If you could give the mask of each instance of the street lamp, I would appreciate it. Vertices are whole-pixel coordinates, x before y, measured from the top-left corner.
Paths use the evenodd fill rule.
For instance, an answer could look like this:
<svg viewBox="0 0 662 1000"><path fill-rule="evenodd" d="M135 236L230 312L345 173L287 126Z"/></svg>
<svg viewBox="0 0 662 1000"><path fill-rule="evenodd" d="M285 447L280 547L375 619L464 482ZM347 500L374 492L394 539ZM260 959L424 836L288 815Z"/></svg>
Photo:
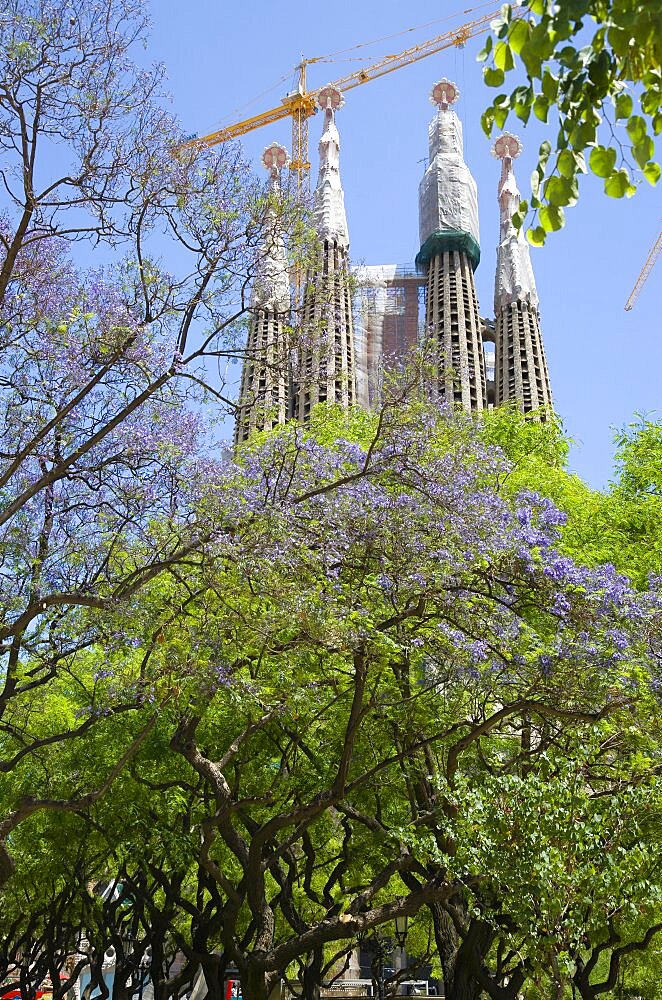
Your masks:
<svg viewBox="0 0 662 1000"><path fill-rule="evenodd" d="M405 948L408 930L408 915L399 915L395 917L395 937L398 945L401 950Z"/></svg>

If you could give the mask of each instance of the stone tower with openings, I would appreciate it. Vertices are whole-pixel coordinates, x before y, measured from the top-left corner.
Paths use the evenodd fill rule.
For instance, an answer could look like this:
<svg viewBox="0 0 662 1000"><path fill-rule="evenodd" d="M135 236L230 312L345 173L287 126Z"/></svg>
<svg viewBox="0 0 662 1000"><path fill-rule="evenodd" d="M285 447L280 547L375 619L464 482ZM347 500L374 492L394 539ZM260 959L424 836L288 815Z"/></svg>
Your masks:
<svg viewBox="0 0 662 1000"><path fill-rule="evenodd" d="M480 259L477 195L476 183L464 161L462 125L452 106L459 96L458 88L445 78L434 85L430 98L438 111L429 126L429 163L419 187L419 227L420 247L415 266L427 275L426 313L425 320L426 338L434 359L435 374L433 387L440 397L467 410L481 410L487 407L485 364L479 313L473 273Z"/></svg>
<svg viewBox="0 0 662 1000"><path fill-rule="evenodd" d="M319 93L318 102L324 113L324 126L319 148L319 174L313 202L314 225L319 244L315 259L306 272L302 307L301 342L299 353L297 399L293 414L302 422L308 422L312 406L319 402L336 402L347 408L356 402L355 352L349 262L349 240L339 166L340 139L335 122L335 112L344 103L340 92L332 87L325 87Z"/></svg>
<svg viewBox="0 0 662 1000"><path fill-rule="evenodd" d="M281 196L280 172L288 160L287 151L281 146L273 142L263 153L262 161L270 176L264 240L260 250L252 291L248 338L243 363L241 387L235 427L235 446L245 441L254 430L268 429L285 422L289 414L289 353L290 287L288 265L278 211L278 202Z"/></svg>
<svg viewBox="0 0 662 1000"><path fill-rule="evenodd" d="M522 148L519 138L509 133L503 133L495 142L491 153L501 161L501 174L498 189L498 198L500 209L500 229L495 284L495 406L512 401L523 412L536 411L543 421L553 405L546 360L540 327L539 302L527 243L522 230L515 230L512 218L520 203L520 195L514 174L513 163Z"/></svg>

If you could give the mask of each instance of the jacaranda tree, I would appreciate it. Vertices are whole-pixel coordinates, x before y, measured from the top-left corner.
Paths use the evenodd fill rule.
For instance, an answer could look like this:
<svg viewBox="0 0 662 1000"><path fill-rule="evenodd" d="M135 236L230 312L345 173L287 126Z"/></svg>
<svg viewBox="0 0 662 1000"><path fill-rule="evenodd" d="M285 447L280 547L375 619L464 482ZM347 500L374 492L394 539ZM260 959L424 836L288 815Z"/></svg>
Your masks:
<svg viewBox="0 0 662 1000"><path fill-rule="evenodd" d="M161 100L162 70L139 68L131 52L145 37L144 5L136 0L54 2L9 0L0 17L0 373L2 424L0 435L0 653L2 657L0 773L6 781L0 809L0 885L13 867L6 845L18 823L39 808L71 809L102 794L154 722L130 733L87 786L56 780L55 771L15 783L11 777L18 765L41 750L86 737L99 720L96 687L108 669L104 651L123 645L119 610L148 581L202 556L216 526L196 519L192 502L200 481L211 474L202 450L200 407L211 395L220 406L225 398L223 379L208 375L238 353L237 331L247 307L245 291L273 217L235 148L225 146L220 154L182 147L183 134ZM58 711L43 707L44 689L63 677L70 686ZM142 700L138 682L103 711L132 711Z"/></svg>
<svg viewBox="0 0 662 1000"><path fill-rule="evenodd" d="M515 997L525 983L567 983L587 933L601 933L613 908L644 895L659 841L650 823L649 843L632 854L645 809L658 810L657 778L640 788L643 743L655 754L660 598L655 588L638 593L608 564L587 570L558 550L562 512L537 493L504 489L510 468L501 451L483 443L472 421L432 404L405 404L407 385L375 417L331 418L333 444L295 426L264 438L200 490L198 511L219 528L211 558L136 592L123 617L124 643L137 651L132 668L118 648L99 687L100 705L138 676L146 696L161 704L157 721L105 798L81 808L67 835L84 856L88 879L104 877L110 865L99 844L113 845L114 878L129 887L108 936L134 920L136 939L156 942L162 959L150 968L156 990L167 996L201 965L210 995L221 996L224 969L238 967L246 996L261 998L284 976L313 998L335 955L341 963L360 935L388 926L401 913L432 929L449 997ZM188 964L186 975L171 976L165 958L177 949ZM26 866L14 878L34 894L40 869ZM8 901L5 908L18 930L26 915ZM72 957L81 944L59 941L57 955ZM48 814L25 825L20 842L27 844L33 822L53 826ZM99 967L99 938L89 943L91 967Z"/></svg>

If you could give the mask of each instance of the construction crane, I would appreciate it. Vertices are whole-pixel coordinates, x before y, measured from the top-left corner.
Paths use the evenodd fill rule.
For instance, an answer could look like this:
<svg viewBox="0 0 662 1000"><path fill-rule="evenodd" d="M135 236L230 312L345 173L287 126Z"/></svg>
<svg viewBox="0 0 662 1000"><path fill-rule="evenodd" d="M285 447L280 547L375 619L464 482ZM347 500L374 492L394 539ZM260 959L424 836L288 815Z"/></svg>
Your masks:
<svg viewBox="0 0 662 1000"><path fill-rule="evenodd" d="M651 248L646 261L639 275L625 306L625 311L630 311L633 307L658 257L662 251L662 233L661 231Z"/></svg>
<svg viewBox="0 0 662 1000"><path fill-rule="evenodd" d="M289 167L296 175L296 190L298 199L306 200L309 192L308 121L317 111L316 98L320 91L329 86L338 89L341 93L380 77L451 46L462 47L467 40L486 31L491 21L500 15L500 11L496 10L395 55L388 55L379 61L314 90L307 90L306 71L309 65L322 61L325 57L304 58L297 67L299 73L296 90L285 97L279 106L204 136L190 140L183 147L199 145L212 146L232 139L290 116L292 120L292 153ZM512 10L520 9L514 5Z"/></svg>

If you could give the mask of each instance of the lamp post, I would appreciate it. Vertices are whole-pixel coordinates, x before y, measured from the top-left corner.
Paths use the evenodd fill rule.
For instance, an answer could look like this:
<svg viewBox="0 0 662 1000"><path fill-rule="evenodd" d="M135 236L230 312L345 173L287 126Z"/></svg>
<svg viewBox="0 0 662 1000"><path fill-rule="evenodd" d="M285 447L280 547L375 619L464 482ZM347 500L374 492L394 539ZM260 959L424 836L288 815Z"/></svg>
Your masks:
<svg viewBox="0 0 662 1000"><path fill-rule="evenodd" d="M395 938L400 949L404 950L408 932L408 915L399 915L395 917Z"/></svg>
<svg viewBox="0 0 662 1000"><path fill-rule="evenodd" d="M377 994L378 1000L385 1000L384 979L384 958L392 951L392 942L390 938L379 934L375 932L371 937L362 936L358 939L363 948L375 955L375 961L372 965L372 969L376 971L376 977L372 979L377 988Z"/></svg>
<svg viewBox="0 0 662 1000"><path fill-rule="evenodd" d="M395 937L398 948L398 954L397 959L394 963L397 972L401 972L407 966L407 958L405 949L408 930L408 917L404 915L395 916Z"/></svg>

